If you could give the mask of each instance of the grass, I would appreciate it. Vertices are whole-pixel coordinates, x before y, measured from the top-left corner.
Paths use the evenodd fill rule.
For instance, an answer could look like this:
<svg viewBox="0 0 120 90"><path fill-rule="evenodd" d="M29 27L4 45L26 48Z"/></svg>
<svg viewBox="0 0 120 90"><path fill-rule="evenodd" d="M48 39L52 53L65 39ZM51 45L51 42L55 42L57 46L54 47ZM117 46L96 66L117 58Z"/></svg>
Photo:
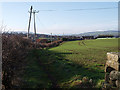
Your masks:
<svg viewBox="0 0 120 90"><path fill-rule="evenodd" d="M48 74L49 73L56 81L57 85L62 88L66 87L69 88L75 87L74 84L74 83L76 84L81 83L82 78L85 77L92 79L95 86L96 87L101 87L101 82L105 81L104 80L104 66L107 59L106 58L106 53L109 52L118 52L118 39L99 39L97 40L90 40L78 41L74 41L66 42L59 46L50 49L36 50L31 51L31 53L28 58L29 62L27 65L26 70L24 77L24 78L28 84L26 87L29 87L27 86L34 88L39 87L50 88L52 85L51 78L49 78L47 74ZM45 67L48 72L48 73L46 73L44 70ZM42 66L38 63L42 62ZM39 59L35 58L37 57L41 58ZM83 41L85 44L85 45L82 43Z"/></svg>
<svg viewBox="0 0 120 90"><path fill-rule="evenodd" d="M43 69L38 63L35 56L34 57L33 50L29 55L27 59L28 61L27 65L26 63L26 68L25 72L23 76L25 82L23 86L23 87L32 88L46 88L50 87L51 82L48 78L46 73L45 73Z"/></svg>
<svg viewBox="0 0 120 90"><path fill-rule="evenodd" d="M118 52L118 39L97 39L99 40L95 39L97 40L86 40L84 41L85 45L84 46L81 42L83 41L76 41L67 42L62 45L61 46L50 49L50 51L62 52L73 53L71 54L64 54L62 55L66 58L64 59L69 59L69 60L78 64L78 63L84 65L82 64L86 65L93 66L93 64L102 64L102 65L105 64L106 60L107 60L106 55L107 52ZM80 42L80 46L78 43ZM101 67L103 66L99 66Z"/></svg>

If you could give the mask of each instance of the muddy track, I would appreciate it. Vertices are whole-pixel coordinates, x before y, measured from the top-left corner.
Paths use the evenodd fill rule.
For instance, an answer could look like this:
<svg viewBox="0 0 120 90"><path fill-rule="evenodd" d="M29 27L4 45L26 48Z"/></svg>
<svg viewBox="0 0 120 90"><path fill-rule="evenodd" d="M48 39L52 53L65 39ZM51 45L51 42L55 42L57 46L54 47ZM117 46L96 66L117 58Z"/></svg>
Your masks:
<svg viewBox="0 0 120 90"><path fill-rule="evenodd" d="M39 64L43 69L47 75L52 84L50 88L60 88L57 84L57 80L55 78L50 72L44 64L45 63L41 63L43 62L39 59L41 58L37 56L37 60L39 63Z"/></svg>

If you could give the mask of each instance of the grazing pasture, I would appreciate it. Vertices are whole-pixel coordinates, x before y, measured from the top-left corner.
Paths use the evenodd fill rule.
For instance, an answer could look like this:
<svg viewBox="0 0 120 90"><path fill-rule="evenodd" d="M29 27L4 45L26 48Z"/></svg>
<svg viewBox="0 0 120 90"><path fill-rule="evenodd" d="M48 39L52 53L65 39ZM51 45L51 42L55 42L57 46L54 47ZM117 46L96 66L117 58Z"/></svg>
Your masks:
<svg viewBox="0 0 120 90"><path fill-rule="evenodd" d="M104 82L104 68L106 60L107 60L106 55L107 52L118 52L118 39L96 39L92 40L85 40L75 41L63 42L62 45L48 49L36 50L31 51L30 55L28 57L29 62L28 63L26 69L26 73L24 74L24 78L27 84L27 87L34 87L34 88L38 87L47 88L53 87L57 87L66 88L64 87L71 88L78 87L82 88L92 86L90 87L98 88L102 86L102 82Z"/></svg>
<svg viewBox="0 0 120 90"><path fill-rule="evenodd" d="M88 40L76 41L66 42L62 45L58 47L55 47L48 50L53 51L54 51L58 52L63 53L62 55L66 58L64 59L67 59L77 64L80 64L88 66L88 65L91 66L99 64L102 64L97 66L99 67L99 66L103 69L105 68L100 66L104 66L102 65L105 64L106 59L107 61L106 54L108 52L118 52L118 39L96 39L94 40ZM64 54L65 53L72 53L70 54Z"/></svg>

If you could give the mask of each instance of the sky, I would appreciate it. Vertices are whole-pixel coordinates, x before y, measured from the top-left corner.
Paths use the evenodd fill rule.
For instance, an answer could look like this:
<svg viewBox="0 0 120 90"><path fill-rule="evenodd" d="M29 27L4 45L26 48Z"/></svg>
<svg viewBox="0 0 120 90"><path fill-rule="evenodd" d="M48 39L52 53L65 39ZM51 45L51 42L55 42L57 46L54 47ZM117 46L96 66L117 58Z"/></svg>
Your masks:
<svg viewBox="0 0 120 90"><path fill-rule="evenodd" d="M86 32L110 30L118 30L118 3L116 2L3 2L1 3L2 9L2 23L5 27L6 25L6 30L13 31L25 31L27 32L29 16L28 10L29 11L31 5L32 5L34 10L39 10L39 13L36 13L36 23L37 33L42 34L51 34L49 33L56 34L77 34ZM33 15L32 17L31 25L30 30L30 32L34 32L34 28L32 27L34 26L33 19Z"/></svg>

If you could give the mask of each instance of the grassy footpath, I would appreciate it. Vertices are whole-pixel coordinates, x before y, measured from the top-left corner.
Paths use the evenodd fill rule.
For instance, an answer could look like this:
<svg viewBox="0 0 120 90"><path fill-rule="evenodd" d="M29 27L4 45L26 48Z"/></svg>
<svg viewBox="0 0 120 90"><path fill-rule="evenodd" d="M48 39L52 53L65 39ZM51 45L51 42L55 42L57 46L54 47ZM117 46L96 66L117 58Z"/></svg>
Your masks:
<svg viewBox="0 0 120 90"><path fill-rule="evenodd" d="M25 83L24 82L23 87L27 88L25 87L30 88L49 88L51 85L51 81L49 80L47 75L44 70L42 66L40 66L39 62L37 60L35 52L37 50L32 50L29 54L27 60L28 62L26 64L25 72L23 76Z"/></svg>
<svg viewBox="0 0 120 90"><path fill-rule="evenodd" d="M53 83L56 83L56 86L58 86L62 88L64 87L71 88L80 86L82 80L82 82L84 82L83 77L86 77L93 80L93 84L95 87L99 87L101 86L101 82L104 81L104 66L106 59L106 53L109 52L117 52L118 48L118 45L117 40L119 39L106 39L100 40L91 40L77 41L66 42L60 46L49 49L38 50L34 50L30 53L28 58L28 62L24 76L26 83L24 86L24 87L35 88L51 88ZM85 85L87 84L82 84Z"/></svg>

